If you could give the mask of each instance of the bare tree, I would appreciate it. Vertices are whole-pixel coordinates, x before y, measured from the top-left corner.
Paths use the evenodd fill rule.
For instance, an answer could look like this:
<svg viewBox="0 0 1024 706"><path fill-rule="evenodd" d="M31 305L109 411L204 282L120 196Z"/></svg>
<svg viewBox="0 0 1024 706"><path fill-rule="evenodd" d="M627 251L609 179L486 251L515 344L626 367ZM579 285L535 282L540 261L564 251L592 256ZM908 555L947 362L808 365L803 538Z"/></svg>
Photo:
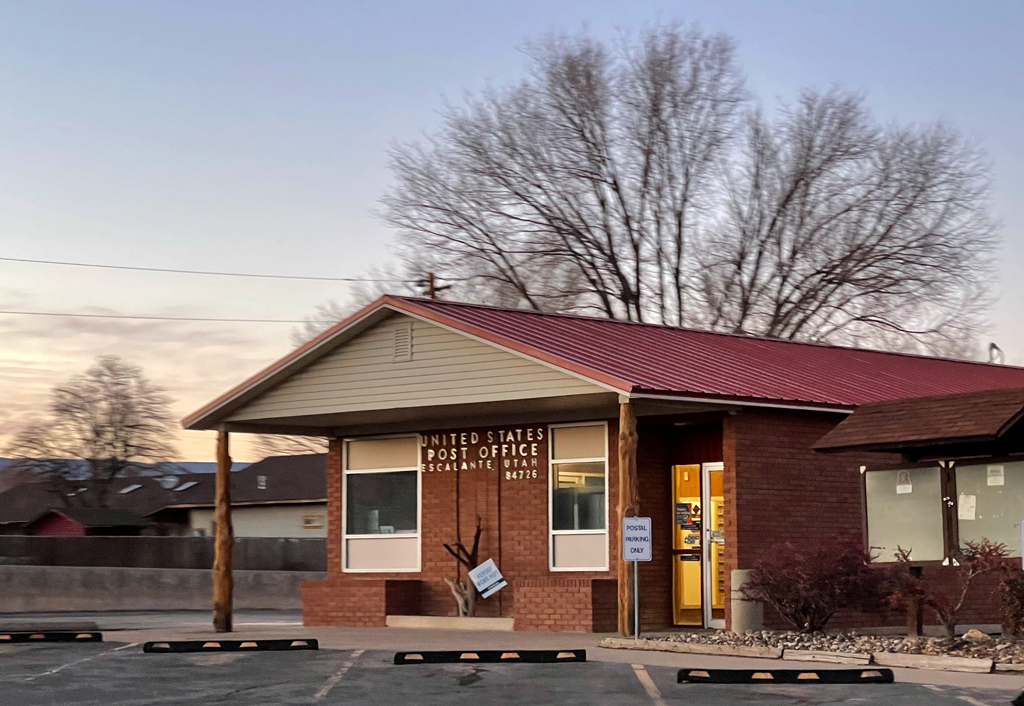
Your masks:
<svg viewBox="0 0 1024 706"><path fill-rule="evenodd" d="M262 458L274 456L284 456L327 453L328 447L328 439L324 437L297 436L269 434L260 434L255 437L252 448L254 452Z"/></svg>
<svg viewBox="0 0 1024 706"><path fill-rule="evenodd" d="M385 220L398 229L398 252L409 272L429 270L455 285L455 298L551 311L588 311L610 317L787 338L897 347L960 347L983 323L995 236L988 214L988 168L978 152L949 127L880 126L865 109L862 97L837 91L803 93L796 105L769 116L748 102L730 38L669 25L648 30L614 51L590 37L552 37L528 47L531 71L518 85L488 91L446 111L442 129L426 142L395 148L390 159L396 186L383 198Z"/></svg>
<svg viewBox="0 0 1024 706"><path fill-rule="evenodd" d="M163 389L152 384L138 367L125 362L116 356L102 356L84 373L53 389L49 405L49 416L20 433L6 450L7 454L16 458L15 467L28 470L50 481L57 488L69 487L84 476L91 480L90 487L95 493L88 500L101 507L106 506L111 484L117 479L137 473L142 466L165 462L176 453L172 440L176 427L170 412L171 400Z"/></svg>

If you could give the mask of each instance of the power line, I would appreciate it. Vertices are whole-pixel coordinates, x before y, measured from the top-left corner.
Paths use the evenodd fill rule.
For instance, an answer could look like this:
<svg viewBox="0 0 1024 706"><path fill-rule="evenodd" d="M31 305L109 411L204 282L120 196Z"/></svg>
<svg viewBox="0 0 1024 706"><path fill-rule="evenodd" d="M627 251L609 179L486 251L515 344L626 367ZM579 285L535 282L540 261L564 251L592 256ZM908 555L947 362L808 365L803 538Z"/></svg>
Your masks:
<svg viewBox="0 0 1024 706"><path fill-rule="evenodd" d="M0 257L0 261L34 264L78 267L149 272L195 275L239 277L248 278L295 280L318 281L349 282L400 283L406 283L408 280L398 279L368 278L334 277L322 277L252 273L190 270L167 268L141 267L104 264L28 259L24 258Z"/></svg>
<svg viewBox="0 0 1024 706"><path fill-rule="evenodd" d="M188 317L155 316L145 315L130 315L98 314L22 311L12 311L0 310L0 315L12 315L83 318L165 321L194 322L259 323L292 324L306 324L305 320L257 319L222 318Z"/></svg>

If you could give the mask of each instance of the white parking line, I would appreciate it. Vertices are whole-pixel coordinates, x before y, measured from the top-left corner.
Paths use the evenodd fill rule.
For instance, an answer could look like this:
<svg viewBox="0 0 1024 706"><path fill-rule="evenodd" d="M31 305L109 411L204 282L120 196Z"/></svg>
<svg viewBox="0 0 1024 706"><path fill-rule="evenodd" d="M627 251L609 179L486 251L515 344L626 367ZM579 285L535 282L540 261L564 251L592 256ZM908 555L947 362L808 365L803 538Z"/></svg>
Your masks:
<svg viewBox="0 0 1024 706"><path fill-rule="evenodd" d="M354 660L363 654L365 650L355 650L350 654L351 659L343 663L340 669L330 677L321 689L313 698L313 703L317 703L323 700L344 676L347 672L354 664Z"/></svg>
<svg viewBox="0 0 1024 706"><path fill-rule="evenodd" d="M642 664L633 664L632 667L638 679L651 699L655 706L666 706L666 702L663 699L659 690Z"/></svg>
<svg viewBox="0 0 1024 706"><path fill-rule="evenodd" d="M45 672L27 677L24 681L31 682L38 678L55 674L69 667L93 660L103 656L137 646L140 643L131 643L84 658L67 663Z"/></svg>
<svg viewBox="0 0 1024 706"><path fill-rule="evenodd" d="M959 695L957 698L975 706L990 706L989 704L973 697L966 695Z"/></svg>

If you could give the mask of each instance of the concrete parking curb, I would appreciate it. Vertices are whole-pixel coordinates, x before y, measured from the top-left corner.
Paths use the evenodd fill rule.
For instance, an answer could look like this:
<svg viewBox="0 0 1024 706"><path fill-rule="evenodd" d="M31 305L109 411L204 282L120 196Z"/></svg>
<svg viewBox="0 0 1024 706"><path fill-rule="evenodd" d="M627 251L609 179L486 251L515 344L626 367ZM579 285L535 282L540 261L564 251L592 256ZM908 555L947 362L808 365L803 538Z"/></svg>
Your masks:
<svg viewBox="0 0 1024 706"><path fill-rule="evenodd" d="M865 666L871 663L871 654L846 653L823 651L799 650L785 648L782 655L783 660L806 662L815 662L839 664L847 664L861 666Z"/></svg>
<svg viewBox="0 0 1024 706"><path fill-rule="evenodd" d="M778 659L783 656L783 648L721 645L710 645L660 640L605 637L601 641L599 646L612 649L631 649L707 655L747 657Z"/></svg>
<svg viewBox="0 0 1024 706"><path fill-rule="evenodd" d="M972 658L879 652L872 655L874 663L882 666L978 673L990 673L993 669L993 660Z"/></svg>

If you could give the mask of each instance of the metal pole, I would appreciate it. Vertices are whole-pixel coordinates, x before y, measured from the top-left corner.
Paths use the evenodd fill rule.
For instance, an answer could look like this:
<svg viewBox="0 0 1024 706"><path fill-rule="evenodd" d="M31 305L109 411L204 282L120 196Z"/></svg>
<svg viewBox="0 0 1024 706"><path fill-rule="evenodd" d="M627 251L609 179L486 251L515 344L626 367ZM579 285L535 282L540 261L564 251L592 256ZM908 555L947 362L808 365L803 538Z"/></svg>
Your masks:
<svg viewBox="0 0 1024 706"><path fill-rule="evenodd" d="M634 618L635 634L635 640L639 640L640 630L639 605L639 591L638 570L639 562L634 560L634 606L635 614Z"/></svg>

